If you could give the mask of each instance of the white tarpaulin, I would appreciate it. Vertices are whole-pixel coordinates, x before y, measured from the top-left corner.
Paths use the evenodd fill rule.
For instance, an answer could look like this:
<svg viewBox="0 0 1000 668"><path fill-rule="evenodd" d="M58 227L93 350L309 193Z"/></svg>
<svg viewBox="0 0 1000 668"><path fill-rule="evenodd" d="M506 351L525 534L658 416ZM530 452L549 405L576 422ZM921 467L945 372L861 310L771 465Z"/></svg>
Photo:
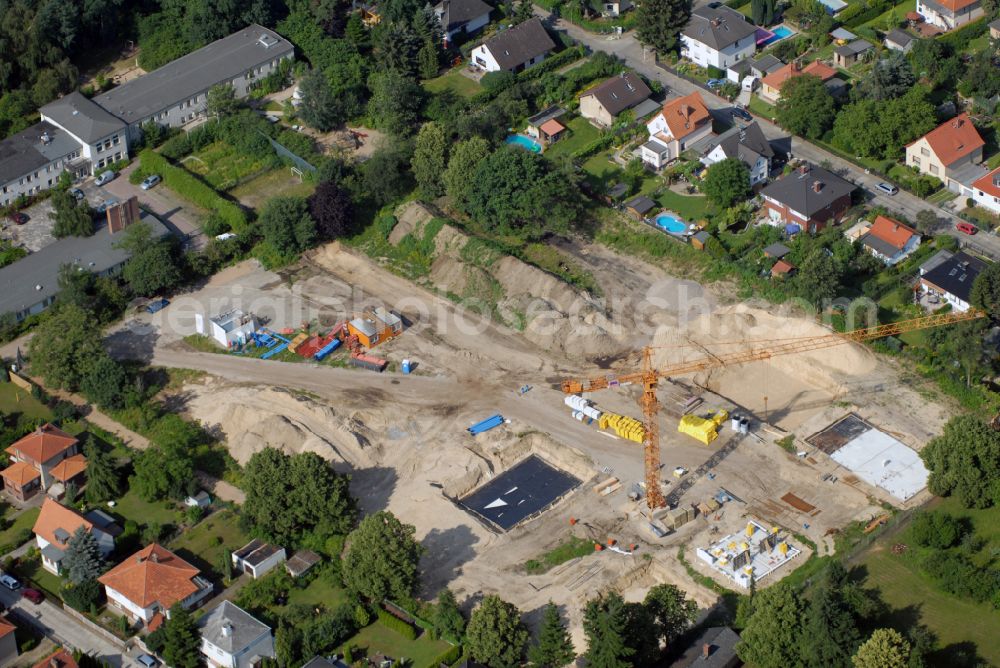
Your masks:
<svg viewBox="0 0 1000 668"><path fill-rule="evenodd" d="M834 460L856 474L865 481L885 490L898 499L906 501L926 487L928 472L918 454L903 443L887 434L876 429L871 429L848 442L831 455Z"/></svg>

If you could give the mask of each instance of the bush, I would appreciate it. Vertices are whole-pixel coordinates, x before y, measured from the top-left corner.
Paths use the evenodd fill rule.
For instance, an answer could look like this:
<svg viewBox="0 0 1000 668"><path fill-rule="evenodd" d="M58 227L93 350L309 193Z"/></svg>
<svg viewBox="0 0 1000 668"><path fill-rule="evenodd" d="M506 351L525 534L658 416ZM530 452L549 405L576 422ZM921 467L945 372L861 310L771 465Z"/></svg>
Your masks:
<svg viewBox="0 0 1000 668"><path fill-rule="evenodd" d="M452 645L449 649L444 652L434 659L429 665L438 666L443 664L449 666L457 661L462 655L462 645Z"/></svg>
<svg viewBox="0 0 1000 668"><path fill-rule="evenodd" d="M181 133L164 142L160 150L161 155L172 160L178 160L188 155L193 151L193 147L189 137L186 133Z"/></svg>
<svg viewBox="0 0 1000 668"><path fill-rule="evenodd" d="M396 617L383 609L379 608L378 613L378 621L386 627L398 633L407 639L412 640L416 639L417 633L412 625Z"/></svg>
<svg viewBox="0 0 1000 668"><path fill-rule="evenodd" d="M212 188L185 169L173 165L161 155L147 149L140 152L140 170L144 175L157 174L162 175L165 185L182 197L199 206L215 213L237 234L247 231L247 217L239 205L223 198Z"/></svg>
<svg viewBox="0 0 1000 668"><path fill-rule="evenodd" d="M962 539L964 532L961 522L948 513L938 512L921 512L914 519L910 528L910 533L913 540L917 545L939 549L944 549L954 546Z"/></svg>

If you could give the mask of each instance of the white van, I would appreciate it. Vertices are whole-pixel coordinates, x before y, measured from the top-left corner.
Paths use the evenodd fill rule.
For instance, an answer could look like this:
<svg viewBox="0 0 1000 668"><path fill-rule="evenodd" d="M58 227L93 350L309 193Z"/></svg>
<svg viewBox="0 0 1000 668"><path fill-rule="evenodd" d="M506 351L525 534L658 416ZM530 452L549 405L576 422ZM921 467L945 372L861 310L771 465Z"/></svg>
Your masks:
<svg viewBox="0 0 1000 668"><path fill-rule="evenodd" d="M742 79L741 86L742 91L748 92L752 92L756 87L758 81L758 77L752 76L747 76Z"/></svg>

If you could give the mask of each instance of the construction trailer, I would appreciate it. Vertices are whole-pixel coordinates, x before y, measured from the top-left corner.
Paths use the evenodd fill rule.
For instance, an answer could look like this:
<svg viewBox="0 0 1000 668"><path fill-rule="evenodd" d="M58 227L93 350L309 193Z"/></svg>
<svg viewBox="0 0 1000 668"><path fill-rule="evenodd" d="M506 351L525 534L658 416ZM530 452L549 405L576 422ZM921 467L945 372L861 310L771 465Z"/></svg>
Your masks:
<svg viewBox="0 0 1000 668"><path fill-rule="evenodd" d="M349 334L356 337L360 344L369 349L401 334L403 329L403 324L400 318L383 307L378 307L370 311L366 311L361 317L351 320L347 325Z"/></svg>
<svg viewBox="0 0 1000 668"><path fill-rule="evenodd" d="M201 314L196 314L196 328L197 332L212 339L225 348L244 345L251 339L251 335L258 329L259 324L253 313L245 313L240 309L235 309L211 318L206 318Z"/></svg>

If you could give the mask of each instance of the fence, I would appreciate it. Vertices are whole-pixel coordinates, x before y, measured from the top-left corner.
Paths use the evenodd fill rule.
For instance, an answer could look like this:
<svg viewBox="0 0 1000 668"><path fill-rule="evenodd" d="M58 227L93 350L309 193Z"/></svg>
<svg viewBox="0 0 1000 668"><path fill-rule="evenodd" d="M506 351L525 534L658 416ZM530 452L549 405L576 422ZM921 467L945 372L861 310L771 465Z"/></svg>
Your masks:
<svg viewBox="0 0 1000 668"><path fill-rule="evenodd" d="M275 151L280 157L288 159L292 162L300 169L306 170L314 174L318 169L274 139L261 134L266 137Z"/></svg>
<svg viewBox="0 0 1000 668"><path fill-rule="evenodd" d="M32 382L17 374L12 372L10 375L10 379L12 383L25 390L29 392L33 391L34 386Z"/></svg>
<svg viewBox="0 0 1000 668"><path fill-rule="evenodd" d="M88 628L89 631L98 635L122 651L127 651L128 643L117 636L110 631L97 624L78 611L63 603L62 610Z"/></svg>

